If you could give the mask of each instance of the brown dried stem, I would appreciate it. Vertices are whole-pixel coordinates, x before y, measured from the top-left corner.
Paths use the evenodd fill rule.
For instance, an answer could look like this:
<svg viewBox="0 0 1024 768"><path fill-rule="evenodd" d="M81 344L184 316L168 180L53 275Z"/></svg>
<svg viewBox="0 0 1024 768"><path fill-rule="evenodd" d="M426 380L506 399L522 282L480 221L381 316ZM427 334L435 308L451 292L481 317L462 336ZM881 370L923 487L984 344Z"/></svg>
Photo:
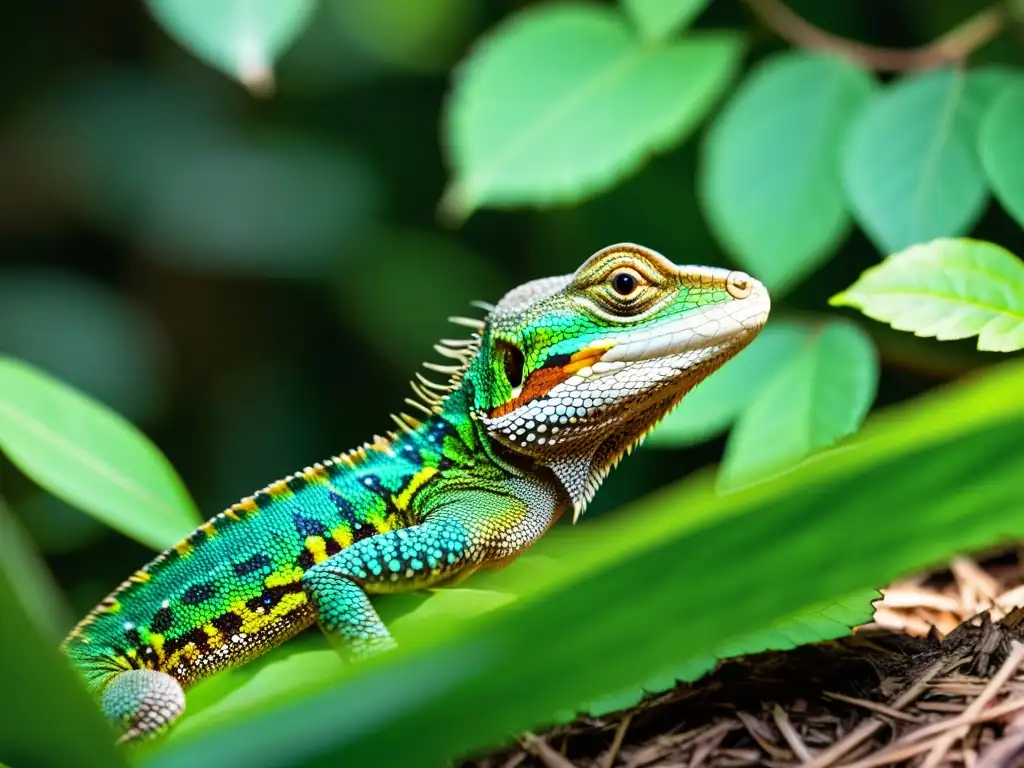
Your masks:
<svg viewBox="0 0 1024 768"><path fill-rule="evenodd" d="M786 41L802 48L836 54L867 68L884 72L906 72L962 63L971 53L984 45L1002 30L1009 17L1001 4L990 6L931 43L917 48L901 49L874 46L832 34L812 24L778 0L746 0L749 7L766 26Z"/></svg>

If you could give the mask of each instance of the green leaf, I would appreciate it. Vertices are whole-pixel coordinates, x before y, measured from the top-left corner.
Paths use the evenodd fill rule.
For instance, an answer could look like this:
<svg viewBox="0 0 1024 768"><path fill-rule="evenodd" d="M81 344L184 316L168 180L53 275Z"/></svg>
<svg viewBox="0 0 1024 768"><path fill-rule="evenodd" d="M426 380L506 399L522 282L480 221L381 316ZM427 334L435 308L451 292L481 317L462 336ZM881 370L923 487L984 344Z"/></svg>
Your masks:
<svg viewBox="0 0 1024 768"><path fill-rule="evenodd" d="M706 656L688 660L682 665L664 674L652 677L642 686L634 686L612 695L602 697L588 706L587 711L592 716L598 717L633 706L641 700L645 693L654 694L668 691L680 683L694 682L710 672L723 660L770 651L790 650L799 646L831 640L849 635L853 627L871 620L873 613L872 601L880 599L882 594L871 588L840 600L810 607L774 623L765 629L729 642Z"/></svg>
<svg viewBox="0 0 1024 768"><path fill-rule="evenodd" d="M827 601L801 610L795 614L772 623L768 628L727 643L717 649L716 656L721 660L772 650L779 651L790 650L799 646L832 640L850 635L853 627L870 621L874 613L873 601L883 598L877 589L869 588L835 601Z"/></svg>
<svg viewBox="0 0 1024 768"><path fill-rule="evenodd" d="M830 300L832 305L856 307L869 317L888 323L895 329L944 340L960 339L978 335L978 350L1006 352L1024 348L1024 263L1002 247L988 242L961 238L937 240L910 248L865 271L853 285Z"/></svg>
<svg viewBox="0 0 1024 768"><path fill-rule="evenodd" d="M208 0L146 0L149 10L169 35L199 58L237 79L252 91L265 91L273 88L273 63L289 47L308 24L316 7L316 0L232 0L228 2L212 2Z"/></svg>
<svg viewBox="0 0 1024 768"><path fill-rule="evenodd" d="M0 763L41 768L72 766L84 768L116 768L126 765L123 757L114 748L115 734L103 724L99 710L76 679L66 661L57 651L51 638L40 632L25 612L6 570L0 567L0 668L5 706L0 731ZM17 574L18 579L32 579L33 573Z"/></svg>
<svg viewBox="0 0 1024 768"><path fill-rule="evenodd" d="M987 202L987 185L974 147L978 120L990 88L974 88L971 78L960 72L942 70L905 77L881 92L853 123L842 151L844 185L857 220L881 251L888 254L936 237L953 236L965 233L977 222Z"/></svg>
<svg viewBox="0 0 1024 768"><path fill-rule="evenodd" d="M0 355L0 447L21 471L54 495L129 536L157 549L165 549L193 529L201 520L185 488L167 460L147 438L116 413L25 363Z"/></svg>
<svg viewBox="0 0 1024 768"><path fill-rule="evenodd" d="M993 101L983 117L979 134L979 152L983 166L997 198L1003 206L1016 220L1020 225L1024 227L1024 134L1020 128L1024 123L1024 80L1005 89Z"/></svg>
<svg viewBox="0 0 1024 768"><path fill-rule="evenodd" d="M866 415L875 397L879 372L876 352L870 338L855 325L846 321L832 321L820 326L807 326L800 350L787 359L739 418L728 440L719 478L719 489L734 489L789 467L855 431Z"/></svg>
<svg viewBox="0 0 1024 768"><path fill-rule="evenodd" d="M739 62L741 47L735 35L703 35L668 45L648 47L636 38L622 17L612 9L589 5L549 4L519 13L481 42L463 64L450 99L446 136L454 177L441 204L445 215L461 219L483 205L548 205L575 201L604 190L637 169L649 155L680 143L697 124L732 77Z"/></svg>
<svg viewBox="0 0 1024 768"><path fill-rule="evenodd" d="M711 0L620 0L623 8L644 39L650 41L664 40L690 25L696 16L700 14Z"/></svg>
<svg viewBox="0 0 1024 768"><path fill-rule="evenodd" d="M454 619L421 632L376 662L349 666L343 680L311 681L302 691L273 698L253 711L167 743L145 763L153 768L218 766L226 763L259 766L373 765L377 768L435 765L545 724L554 712L576 708L727 646L733 639L756 634L779 620L869 589L960 552L977 550L1024 536L1024 518L1019 513L1019 478L1024 475L1024 453L1018 449L1024 425L1024 364L1008 362L970 380L879 415L842 450L832 451L750 490L717 496L709 472L666 488L614 515L552 530L536 547L561 567L541 577L519 570L513 586L517 601L469 621Z"/></svg>
<svg viewBox="0 0 1024 768"><path fill-rule="evenodd" d="M340 28L345 44L387 65L404 70L427 72L447 69L466 46L479 22L484 6L476 0L387 0L327 0L327 6Z"/></svg>
<svg viewBox="0 0 1024 768"><path fill-rule="evenodd" d="M31 619L39 632L47 637L48 642L57 645L72 622L72 618L54 579L34 549L32 539L9 509L4 499L0 496L0 570L6 573L26 613Z"/></svg>
<svg viewBox="0 0 1024 768"><path fill-rule="evenodd" d="M850 231L850 218L841 179L839 147L852 119L876 91L873 77L842 59L791 51L765 60L748 75L712 125L703 148L703 169L698 181L708 221L723 245L742 265L774 290L797 281L829 257Z"/></svg>
<svg viewBox="0 0 1024 768"><path fill-rule="evenodd" d="M644 444L648 446L676 448L704 441L724 432L756 397L780 367L784 367L799 348L806 334L805 324L783 320L771 320L752 343L728 363L688 393L680 404L651 434Z"/></svg>

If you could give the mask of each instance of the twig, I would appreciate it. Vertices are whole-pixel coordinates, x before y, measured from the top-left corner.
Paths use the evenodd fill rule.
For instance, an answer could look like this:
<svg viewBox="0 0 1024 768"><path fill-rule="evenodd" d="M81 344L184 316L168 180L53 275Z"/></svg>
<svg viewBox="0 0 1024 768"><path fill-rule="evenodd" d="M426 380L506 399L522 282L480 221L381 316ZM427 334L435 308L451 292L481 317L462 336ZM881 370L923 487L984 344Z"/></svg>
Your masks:
<svg viewBox="0 0 1024 768"><path fill-rule="evenodd" d="M627 730L633 717L633 713L628 713L623 718L616 730L615 736L611 745L600 761L601 768L612 768L623 742Z"/></svg>
<svg viewBox="0 0 1024 768"><path fill-rule="evenodd" d="M804 743L790 721L786 712L775 702L772 711L773 719L782 736L798 759L802 762L806 763L813 759L813 755Z"/></svg>
<svg viewBox="0 0 1024 768"><path fill-rule="evenodd" d="M950 64L962 63L968 55L985 44L1001 31L1007 19L1006 13L1001 5L994 5L982 11L948 33L929 44L916 48L902 49L873 46L832 34L810 23L778 0L746 0L747 4L766 26L788 42L803 48L837 54L867 68L887 72L905 72L938 67Z"/></svg>
<svg viewBox="0 0 1024 768"><path fill-rule="evenodd" d="M531 733L524 736L521 741L526 750L535 755L545 766L545 768L576 768L575 764L570 761L550 746L547 741Z"/></svg>

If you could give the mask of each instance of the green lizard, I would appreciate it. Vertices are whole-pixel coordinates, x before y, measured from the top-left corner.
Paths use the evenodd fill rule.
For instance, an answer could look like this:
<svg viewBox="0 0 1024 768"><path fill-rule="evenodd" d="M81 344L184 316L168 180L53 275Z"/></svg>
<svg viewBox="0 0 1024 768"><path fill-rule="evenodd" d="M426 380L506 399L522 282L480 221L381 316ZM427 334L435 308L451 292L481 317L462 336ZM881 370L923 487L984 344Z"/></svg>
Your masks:
<svg viewBox="0 0 1024 768"><path fill-rule="evenodd" d="M658 253L634 244L617 244L595 253L572 275L535 280L510 291L481 321L453 318L475 330L470 339L443 341L436 349L454 364L426 366L451 378L444 386L419 375L412 385L418 399L408 400L423 416L393 415L398 431L280 480L222 512L127 579L72 630L62 646L126 741L160 734L185 711L184 688L209 674L256 657L316 622L352 658L364 657L395 645L367 595L432 587L483 567L500 567L527 549L570 507L577 520L607 474L687 392L750 342L767 320L770 304L765 287L745 273L709 267L677 266Z"/></svg>

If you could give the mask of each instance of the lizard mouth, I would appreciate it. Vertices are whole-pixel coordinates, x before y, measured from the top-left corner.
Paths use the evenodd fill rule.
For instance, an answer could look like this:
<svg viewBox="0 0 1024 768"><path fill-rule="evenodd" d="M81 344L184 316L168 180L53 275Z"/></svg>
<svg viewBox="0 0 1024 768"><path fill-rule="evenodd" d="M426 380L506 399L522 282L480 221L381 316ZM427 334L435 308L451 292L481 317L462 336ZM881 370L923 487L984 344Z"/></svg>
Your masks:
<svg viewBox="0 0 1024 768"><path fill-rule="evenodd" d="M749 341L766 322L770 309L770 301L767 291L761 283L748 277L750 290L745 298L710 307L701 312L688 314L674 321L656 328L631 334L629 338L619 342L601 355L599 369L612 364L633 362L676 356L708 349L728 347Z"/></svg>

